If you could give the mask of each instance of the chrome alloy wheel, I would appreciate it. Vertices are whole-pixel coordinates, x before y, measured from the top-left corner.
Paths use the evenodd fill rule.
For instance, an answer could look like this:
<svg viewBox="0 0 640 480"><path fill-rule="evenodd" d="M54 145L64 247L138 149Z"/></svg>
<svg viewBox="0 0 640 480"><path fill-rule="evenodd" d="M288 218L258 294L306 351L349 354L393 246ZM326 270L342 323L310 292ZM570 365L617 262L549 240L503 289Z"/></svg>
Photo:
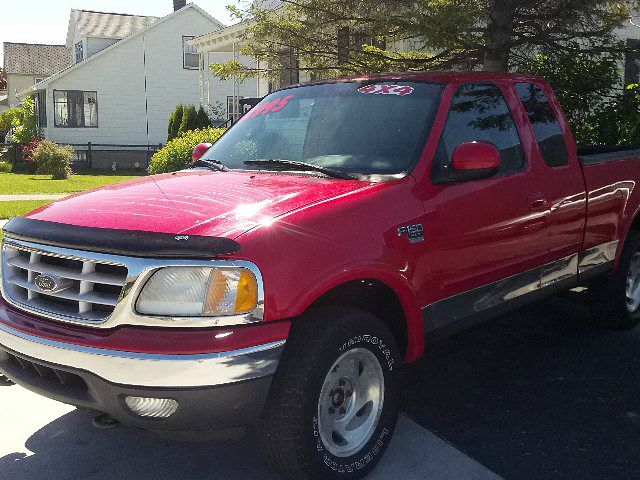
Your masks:
<svg viewBox="0 0 640 480"><path fill-rule="evenodd" d="M348 457L358 452L371 438L379 421L384 401L384 375L379 361L371 351L363 348L356 348L346 352L337 359L326 376L322 387L318 404L318 429L321 440L330 453L338 457Z"/></svg>
<svg viewBox="0 0 640 480"><path fill-rule="evenodd" d="M640 308L640 252L636 252L632 258L629 266L626 283L626 299L628 311L633 314Z"/></svg>

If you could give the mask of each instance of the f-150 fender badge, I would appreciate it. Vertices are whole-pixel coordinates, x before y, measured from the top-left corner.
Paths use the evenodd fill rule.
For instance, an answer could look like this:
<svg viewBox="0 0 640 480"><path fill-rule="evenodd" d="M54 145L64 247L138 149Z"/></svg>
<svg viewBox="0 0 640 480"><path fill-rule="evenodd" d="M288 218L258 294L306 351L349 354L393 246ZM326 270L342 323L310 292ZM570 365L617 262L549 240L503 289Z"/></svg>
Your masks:
<svg viewBox="0 0 640 480"><path fill-rule="evenodd" d="M415 224L411 225L403 226L398 228L398 238L406 234L409 240L409 243L418 243L424 241L424 228L423 224Z"/></svg>

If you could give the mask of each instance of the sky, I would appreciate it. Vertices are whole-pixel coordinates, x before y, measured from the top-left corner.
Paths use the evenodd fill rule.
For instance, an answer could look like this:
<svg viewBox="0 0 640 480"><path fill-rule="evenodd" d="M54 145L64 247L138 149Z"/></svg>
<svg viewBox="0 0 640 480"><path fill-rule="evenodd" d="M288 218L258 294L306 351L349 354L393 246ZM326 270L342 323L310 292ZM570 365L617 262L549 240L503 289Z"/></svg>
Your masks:
<svg viewBox="0 0 640 480"><path fill-rule="evenodd" d="M55 44L65 44L70 11L72 8L90 10L154 16L165 16L173 11L173 0L0 0L0 41ZM226 25L233 23L226 9L226 5L235 4L234 0L194 0L196 4L211 15ZM0 65L3 65L3 52L0 48Z"/></svg>

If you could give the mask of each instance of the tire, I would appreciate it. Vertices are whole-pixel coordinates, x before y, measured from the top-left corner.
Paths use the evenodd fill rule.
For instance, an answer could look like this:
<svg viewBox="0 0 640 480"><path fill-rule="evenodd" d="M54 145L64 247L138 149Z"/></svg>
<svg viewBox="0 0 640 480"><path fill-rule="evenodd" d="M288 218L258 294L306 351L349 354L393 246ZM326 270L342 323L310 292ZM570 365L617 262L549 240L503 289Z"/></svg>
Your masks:
<svg viewBox="0 0 640 480"><path fill-rule="evenodd" d="M640 232L633 230L628 233L618 269L610 276L600 279L590 286L590 304L592 316L592 323L596 326L603 328L622 330L633 328L640 322Z"/></svg>
<svg viewBox="0 0 640 480"><path fill-rule="evenodd" d="M328 306L311 311L295 321L271 389L259 431L266 453L277 469L290 479L337 479L354 480L364 477L379 461L389 444L397 421L399 409L399 384L397 373L402 361L393 336L383 323L374 315L351 308Z"/></svg>
<svg viewBox="0 0 640 480"><path fill-rule="evenodd" d="M14 385L14 382L13 382L9 379L0 373L0 386L9 386Z"/></svg>

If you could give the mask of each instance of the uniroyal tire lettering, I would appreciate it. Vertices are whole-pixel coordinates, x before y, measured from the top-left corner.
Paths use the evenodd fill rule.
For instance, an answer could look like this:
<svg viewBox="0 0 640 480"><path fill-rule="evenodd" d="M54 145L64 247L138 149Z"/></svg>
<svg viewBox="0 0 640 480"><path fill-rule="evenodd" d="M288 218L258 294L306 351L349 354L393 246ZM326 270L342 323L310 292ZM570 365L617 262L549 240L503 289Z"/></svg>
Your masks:
<svg viewBox="0 0 640 480"><path fill-rule="evenodd" d="M386 344L380 339L376 336L366 335L359 335L361 336L354 337L350 339L340 347L339 352L341 353L357 344L362 343L368 343L372 345L377 346L380 351L385 358L386 359L389 370L392 371L395 360L392 355L390 350Z"/></svg>
<svg viewBox="0 0 640 480"><path fill-rule="evenodd" d="M358 460L348 464L339 464L328 456L327 452L323 455L323 463L332 470L338 473L352 473L356 470L361 469L371 462L381 450L384 445L384 437L388 436L389 431L386 427L381 430L379 437L376 442L366 454Z"/></svg>

